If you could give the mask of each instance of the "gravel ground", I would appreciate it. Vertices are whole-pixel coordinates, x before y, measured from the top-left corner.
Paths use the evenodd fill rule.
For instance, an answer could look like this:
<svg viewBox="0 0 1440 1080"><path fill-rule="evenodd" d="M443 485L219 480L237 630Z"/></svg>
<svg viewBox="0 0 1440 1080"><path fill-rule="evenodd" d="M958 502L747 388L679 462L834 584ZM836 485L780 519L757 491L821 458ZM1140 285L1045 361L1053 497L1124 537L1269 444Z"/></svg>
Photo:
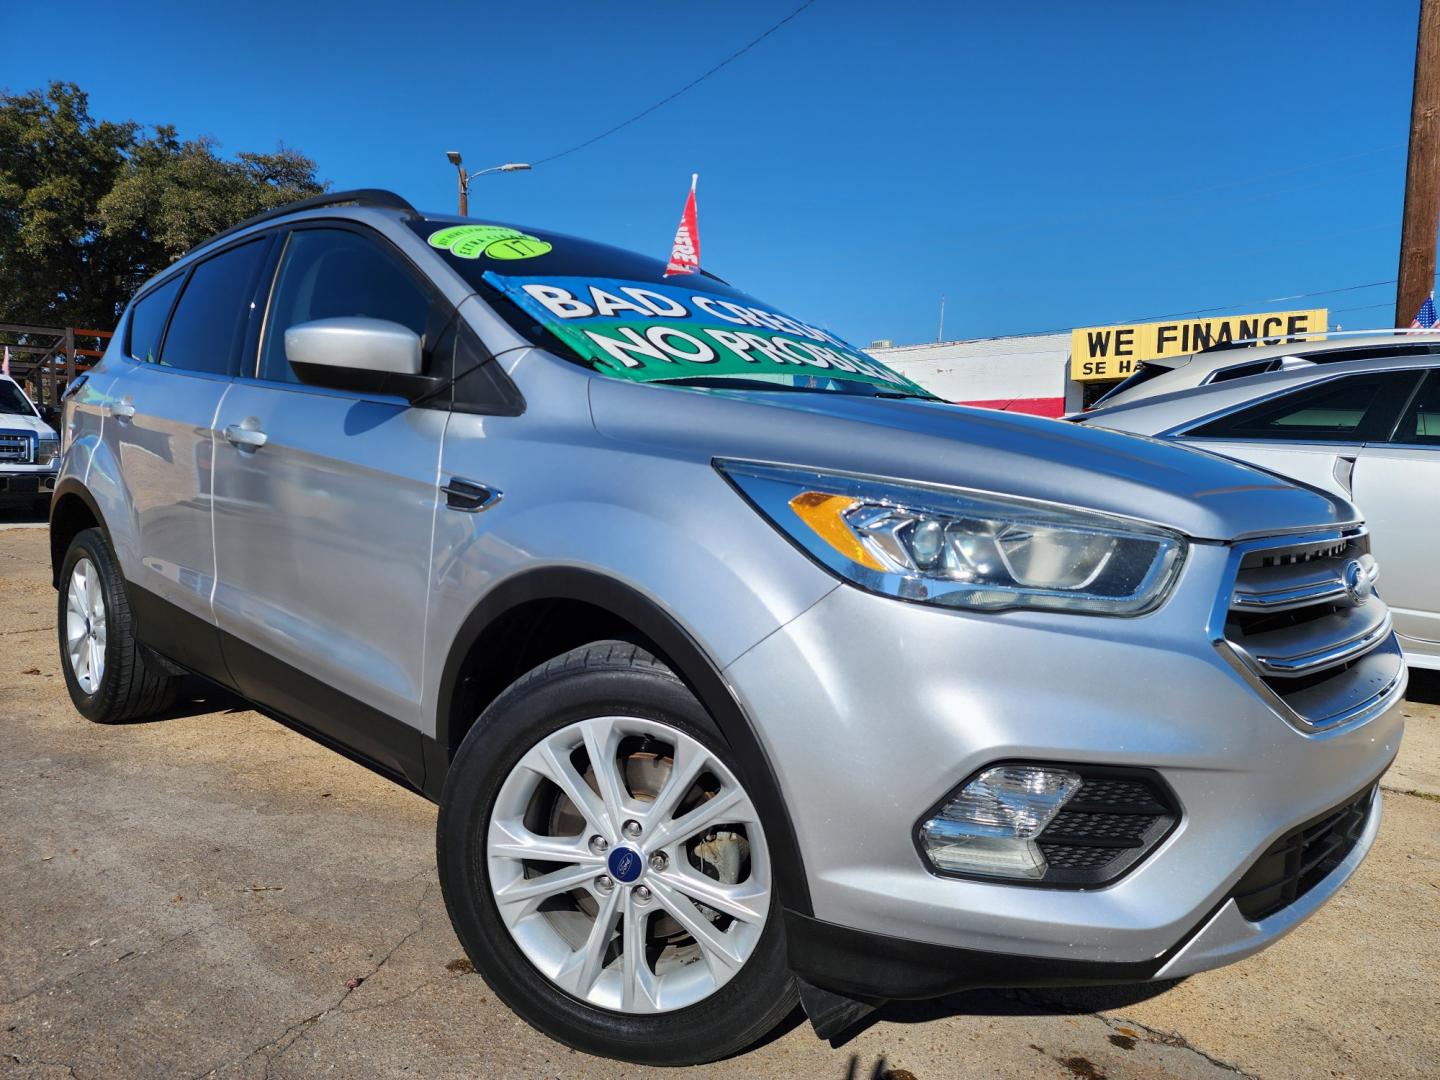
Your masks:
<svg viewBox="0 0 1440 1080"><path fill-rule="evenodd" d="M433 866L434 809L423 800L203 687L166 719L107 728L86 723L71 709L59 674L44 530L5 528L27 515L0 511L0 1076L25 1077L623 1077L664 1073L592 1058L552 1043L514 1017L470 969L444 915ZM684 1075L916 1080L950 1077L1435 1077L1440 1066L1440 680L1421 673L1412 686L1409 729L1399 760L1385 781L1385 823L1372 856L1337 898L1298 931L1258 957L1175 984L1080 992L972 993L921 1005L891 1005L869 1027L838 1048L817 1039L799 1017L750 1054Z"/></svg>

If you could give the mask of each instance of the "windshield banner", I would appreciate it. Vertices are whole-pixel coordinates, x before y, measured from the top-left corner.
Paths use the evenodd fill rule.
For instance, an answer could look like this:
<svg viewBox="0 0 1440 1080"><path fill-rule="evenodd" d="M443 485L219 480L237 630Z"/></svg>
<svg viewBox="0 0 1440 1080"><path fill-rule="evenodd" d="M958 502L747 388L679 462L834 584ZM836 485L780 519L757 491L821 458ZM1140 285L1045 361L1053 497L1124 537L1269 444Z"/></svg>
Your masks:
<svg viewBox="0 0 1440 1080"><path fill-rule="evenodd" d="M600 278L564 277L515 277L487 272L484 278L575 352L610 374L640 382L699 377L796 376L803 379L860 381L892 392L929 395L917 385L826 332L767 309L685 287Z"/></svg>

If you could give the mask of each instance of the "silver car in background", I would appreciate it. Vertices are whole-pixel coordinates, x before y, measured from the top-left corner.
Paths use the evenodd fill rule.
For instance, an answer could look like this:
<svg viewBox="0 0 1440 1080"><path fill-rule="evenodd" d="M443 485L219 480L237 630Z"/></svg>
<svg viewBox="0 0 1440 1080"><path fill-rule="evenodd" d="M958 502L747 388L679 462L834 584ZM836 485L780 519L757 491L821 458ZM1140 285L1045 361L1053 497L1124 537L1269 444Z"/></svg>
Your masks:
<svg viewBox="0 0 1440 1080"><path fill-rule="evenodd" d="M1426 346L1420 355L1333 361L1161 396L1130 405L1098 410L1077 419L1088 426L1163 437L1254 464L1356 502L1371 529L1372 551L1384 573L1383 590L1409 664L1440 670L1440 581L1435 555L1440 546L1440 358Z"/></svg>
<svg viewBox="0 0 1440 1080"><path fill-rule="evenodd" d="M1060 422L948 406L837 338L705 274L667 276L665 262L553 232L420 213L393 193L332 194L261 215L207 242L140 289L101 362L67 404L65 458L50 521L62 667L76 710L100 723L163 712L187 671L207 677L438 803L438 874L454 928L479 973L520 1016L569 1046L655 1065L709 1061L755 1044L801 1002L819 1033L837 1035L878 1002L987 987L1172 979L1241 959L1293 930L1341 887L1370 849L1380 825L1379 779L1399 749L1406 673L1385 606L1369 589L1370 534L1350 501L1179 446Z"/></svg>
<svg viewBox="0 0 1440 1080"><path fill-rule="evenodd" d="M1322 332L1268 344L1262 341L1240 342L1192 354L1140 362L1135 372L1096 401L1093 409L1111 408L1198 387L1217 385L1282 370L1308 370L1315 366L1359 360L1440 355L1440 330L1400 330Z"/></svg>

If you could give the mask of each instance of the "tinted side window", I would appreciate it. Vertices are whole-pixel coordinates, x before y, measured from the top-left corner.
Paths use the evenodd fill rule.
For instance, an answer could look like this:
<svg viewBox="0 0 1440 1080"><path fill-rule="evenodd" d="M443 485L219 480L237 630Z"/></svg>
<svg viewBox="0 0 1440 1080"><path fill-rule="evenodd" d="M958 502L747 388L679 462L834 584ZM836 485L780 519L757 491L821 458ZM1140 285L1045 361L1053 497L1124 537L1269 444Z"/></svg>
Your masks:
<svg viewBox="0 0 1440 1080"><path fill-rule="evenodd" d="M138 301L132 310L128 333L127 353L134 359L145 362L155 362L158 357L161 337L175 297L184 278L183 273L177 275Z"/></svg>
<svg viewBox="0 0 1440 1080"><path fill-rule="evenodd" d="M1385 438L1401 404L1414 384L1415 374L1408 372L1355 375L1309 387L1235 412L1187 432L1189 436L1267 440L1357 442Z"/></svg>
<svg viewBox="0 0 1440 1080"><path fill-rule="evenodd" d="M1440 373L1432 370L1398 427L1391 441L1404 444L1440 445Z"/></svg>
<svg viewBox="0 0 1440 1080"><path fill-rule="evenodd" d="M181 295L161 350L161 364L183 369L220 374L234 374L253 304L255 285L269 238L261 238L230 249L204 261L195 267Z"/></svg>
<svg viewBox="0 0 1440 1080"><path fill-rule="evenodd" d="M275 285L261 350L260 378L277 381L298 382L284 354L284 333L289 327L314 320L346 316L364 316L398 323L425 337L432 312L431 297L409 269L373 240L352 231L339 229L298 229L290 234Z"/></svg>

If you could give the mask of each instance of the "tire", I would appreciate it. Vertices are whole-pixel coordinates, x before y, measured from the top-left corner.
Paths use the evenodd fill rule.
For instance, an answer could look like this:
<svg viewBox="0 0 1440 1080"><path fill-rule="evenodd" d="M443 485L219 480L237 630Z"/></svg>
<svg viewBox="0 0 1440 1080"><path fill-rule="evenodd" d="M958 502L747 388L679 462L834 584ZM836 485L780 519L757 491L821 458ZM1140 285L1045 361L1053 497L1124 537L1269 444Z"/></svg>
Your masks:
<svg viewBox="0 0 1440 1080"><path fill-rule="evenodd" d="M62 564L58 601L57 630L61 667L75 709L92 722L109 724L146 717L163 711L174 702L183 679L162 669L157 659L143 649L133 635L133 620L119 569L101 530L92 527L75 535ZM72 659L71 636L82 637L77 656Z"/></svg>
<svg viewBox="0 0 1440 1080"><path fill-rule="evenodd" d="M701 1064L734 1054L761 1040L794 1009L798 998L786 962L780 906L761 824L733 769L730 752L701 704L664 664L636 645L607 640L570 651L523 676L490 705L468 733L451 766L441 799L437 833L439 877L451 921L471 961L498 997L531 1025L566 1045L594 1054L649 1065ZM589 748L616 766L607 775L622 786L585 781L597 773ZM533 885L544 874L575 874L573 888ZM541 889L549 894L542 905L514 894ZM548 859L524 858L546 844ZM597 853L597 835L605 835L609 846ZM686 787L671 775L696 776ZM556 781L569 763L565 786ZM642 937L646 947L625 947Z"/></svg>

